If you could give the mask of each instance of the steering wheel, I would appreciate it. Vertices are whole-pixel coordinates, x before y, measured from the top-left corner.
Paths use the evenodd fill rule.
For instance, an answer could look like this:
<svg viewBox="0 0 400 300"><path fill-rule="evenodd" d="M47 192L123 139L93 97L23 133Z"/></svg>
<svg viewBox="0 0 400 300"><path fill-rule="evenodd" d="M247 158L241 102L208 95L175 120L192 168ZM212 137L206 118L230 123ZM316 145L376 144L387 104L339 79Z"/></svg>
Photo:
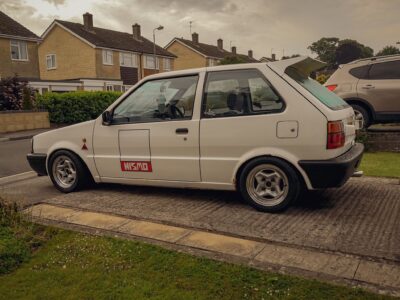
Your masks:
<svg viewBox="0 0 400 300"><path fill-rule="evenodd" d="M184 118L184 114L182 110L178 107L174 105L171 106L171 111L174 115L176 118L178 114L180 118Z"/></svg>

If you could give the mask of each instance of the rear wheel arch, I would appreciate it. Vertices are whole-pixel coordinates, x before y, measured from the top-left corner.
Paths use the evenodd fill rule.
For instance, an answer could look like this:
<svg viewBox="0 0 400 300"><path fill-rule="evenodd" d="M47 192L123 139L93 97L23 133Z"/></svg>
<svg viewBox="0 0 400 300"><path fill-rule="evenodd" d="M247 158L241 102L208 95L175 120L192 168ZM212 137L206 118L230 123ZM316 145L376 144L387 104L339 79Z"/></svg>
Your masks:
<svg viewBox="0 0 400 300"><path fill-rule="evenodd" d="M293 168L293 169L301 180L301 184L303 187L307 187L305 180L303 175L295 165L286 159L283 158L278 156L270 155L260 155L250 158L243 162L242 163L237 170L234 179L235 177L235 186L238 191L238 186L240 177L242 172L246 165L255 160L261 158L273 158L278 159L283 161Z"/></svg>
<svg viewBox="0 0 400 300"><path fill-rule="evenodd" d="M346 98L348 99L344 99L347 103L351 105L352 104L358 105L362 107L367 110L371 119L371 121L375 120L375 111L371 105L366 101L360 98Z"/></svg>

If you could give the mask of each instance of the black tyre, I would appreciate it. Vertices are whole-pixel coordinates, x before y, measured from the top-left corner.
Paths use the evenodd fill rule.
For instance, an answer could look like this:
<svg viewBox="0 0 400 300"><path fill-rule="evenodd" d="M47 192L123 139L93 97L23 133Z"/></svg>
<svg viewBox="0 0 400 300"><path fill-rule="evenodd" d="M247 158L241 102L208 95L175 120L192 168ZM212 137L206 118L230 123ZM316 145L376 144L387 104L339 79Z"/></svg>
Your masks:
<svg viewBox="0 0 400 300"><path fill-rule="evenodd" d="M81 161L77 155L71 152L64 150L59 150L53 154L50 158L48 163L48 167L49 175L55 187L62 192L67 193L79 190L85 187L93 181L91 175L84 164Z"/></svg>
<svg viewBox="0 0 400 300"><path fill-rule="evenodd" d="M355 104L351 104L352 107L355 113L355 118L357 123L358 121L360 125L360 129L364 129L368 128L371 124L371 119L369 114L367 110L362 106Z"/></svg>
<svg viewBox="0 0 400 300"><path fill-rule="evenodd" d="M245 201L258 210L265 212L279 212L285 209L298 198L302 188L302 181L298 174L291 165L281 159L270 157L258 158L251 161L243 168L239 178L239 187L241 194Z"/></svg>

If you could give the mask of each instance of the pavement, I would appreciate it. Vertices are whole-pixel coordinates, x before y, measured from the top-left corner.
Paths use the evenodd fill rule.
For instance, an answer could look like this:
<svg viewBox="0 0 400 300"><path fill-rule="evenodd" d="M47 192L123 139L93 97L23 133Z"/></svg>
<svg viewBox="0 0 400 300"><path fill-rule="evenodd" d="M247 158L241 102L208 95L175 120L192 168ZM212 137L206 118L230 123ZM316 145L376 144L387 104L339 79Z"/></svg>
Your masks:
<svg viewBox="0 0 400 300"><path fill-rule="evenodd" d="M377 178L355 178L339 189L308 193L293 206L281 214L271 214L258 212L242 202L235 192L208 191L112 185L101 185L76 193L62 194L55 189L47 177L37 177L30 173L25 176L0 179L0 194L7 199L16 201L30 211L32 215L40 221L70 229L115 235L130 238L138 238L150 242L161 242L162 246L175 248L197 255L209 255L213 258L242 263L260 268L359 286L400 296L400 185L398 180Z"/></svg>
<svg viewBox="0 0 400 300"><path fill-rule="evenodd" d="M21 131L14 132L8 133L0 133L0 142L3 142L21 140L30 139L35 135L54 129L55 128L46 128L44 129L36 129Z"/></svg>

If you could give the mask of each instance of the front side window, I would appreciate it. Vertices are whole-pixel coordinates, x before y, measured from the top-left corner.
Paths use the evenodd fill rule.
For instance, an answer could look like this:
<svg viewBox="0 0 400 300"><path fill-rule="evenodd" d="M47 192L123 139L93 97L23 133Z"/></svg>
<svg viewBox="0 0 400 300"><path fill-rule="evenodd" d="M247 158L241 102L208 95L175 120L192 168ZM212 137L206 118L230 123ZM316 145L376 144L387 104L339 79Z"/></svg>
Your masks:
<svg viewBox="0 0 400 300"><path fill-rule="evenodd" d="M339 97L334 93L328 90L328 89L299 71L296 68L288 67L285 72L288 76L294 80L299 84L306 90L309 92L317 99L322 103L329 108L333 110L338 110L349 107L349 106L344 100Z"/></svg>
<svg viewBox="0 0 400 300"><path fill-rule="evenodd" d="M120 52L120 66L129 67L137 67L137 55L132 53L124 52Z"/></svg>
<svg viewBox="0 0 400 300"><path fill-rule="evenodd" d="M27 43L24 41L19 41L11 40L10 43L11 52L11 56L12 60L20 60L24 61L28 60L28 58Z"/></svg>
<svg viewBox="0 0 400 300"><path fill-rule="evenodd" d="M113 65L113 52L110 50L102 50L103 62L104 65Z"/></svg>
<svg viewBox="0 0 400 300"><path fill-rule="evenodd" d="M400 60L388 62L381 63L377 63L372 65L369 72L369 79L375 80L376 79L400 79Z"/></svg>
<svg viewBox="0 0 400 300"><path fill-rule="evenodd" d="M208 118L217 117L225 117L229 116L279 112L284 108L284 103L280 97L261 73L257 70L236 70L232 71L227 71L209 72L207 78L203 108L203 115Z"/></svg>
<svg viewBox="0 0 400 300"><path fill-rule="evenodd" d="M56 55L54 54L48 54L50 55L46 55L46 60L47 70L56 69Z"/></svg>
<svg viewBox="0 0 400 300"><path fill-rule="evenodd" d="M113 123L131 123L150 122L170 120L191 119L192 115L198 78L197 74L191 76L154 80L148 81L135 90L130 94L113 110Z"/></svg>
<svg viewBox="0 0 400 300"><path fill-rule="evenodd" d="M159 69L159 61L158 57L154 58L154 56L150 55L146 55L145 58L145 68L150 69Z"/></svg>

